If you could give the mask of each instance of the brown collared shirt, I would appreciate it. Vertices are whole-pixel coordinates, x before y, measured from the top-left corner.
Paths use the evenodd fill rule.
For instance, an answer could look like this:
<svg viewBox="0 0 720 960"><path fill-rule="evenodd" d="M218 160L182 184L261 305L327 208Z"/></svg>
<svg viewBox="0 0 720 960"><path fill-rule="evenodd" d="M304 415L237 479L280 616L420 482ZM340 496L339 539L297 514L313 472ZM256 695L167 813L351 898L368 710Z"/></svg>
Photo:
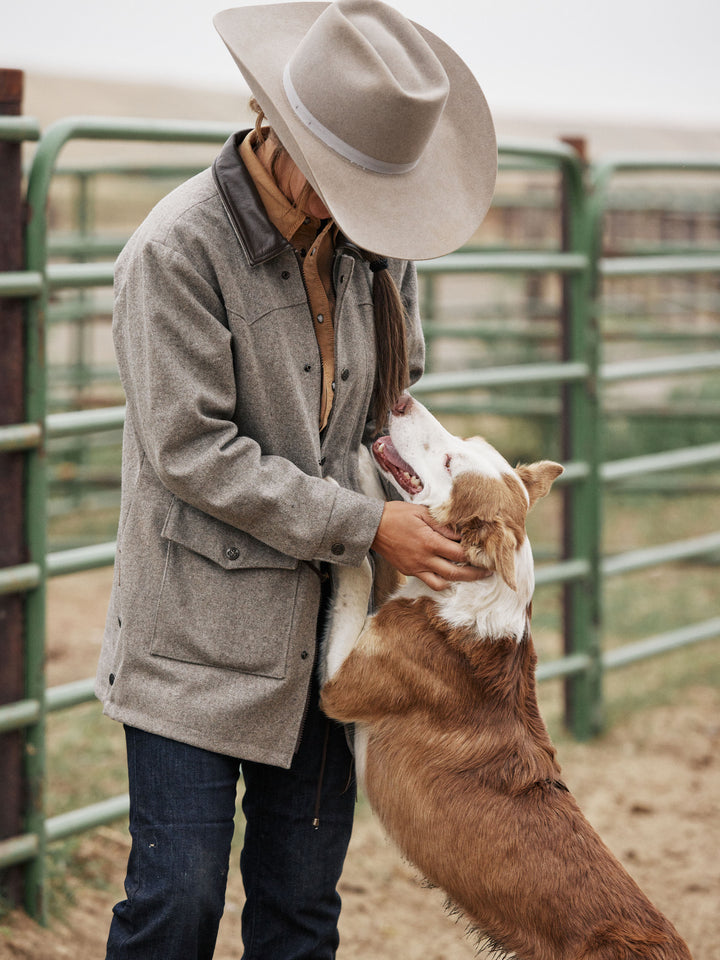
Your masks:
<svg viewBox="0 0 720 960"><path fill-rule="evenodd" d="M253 147L256 134L252 130L240 145L240 156L252 178L270 220L285 238L291 243L298 254L321 360L322 372L319 425L321 432L327 424L333 401L335 368L334 345L334 297L331 274L334 251L338 230L333 220L322 221L307 214L292 204L279 189L273 178L256 156Z"/></svg>

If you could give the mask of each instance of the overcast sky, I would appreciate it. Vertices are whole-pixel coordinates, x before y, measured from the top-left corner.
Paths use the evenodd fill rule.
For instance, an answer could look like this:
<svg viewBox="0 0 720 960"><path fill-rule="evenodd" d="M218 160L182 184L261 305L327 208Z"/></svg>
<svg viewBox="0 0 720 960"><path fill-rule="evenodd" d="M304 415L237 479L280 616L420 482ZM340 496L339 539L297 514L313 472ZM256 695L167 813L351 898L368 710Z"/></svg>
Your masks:
<svg viewBox="0 0 720 960"><path fill-rule="evenodd" d="M395 0L394 6L448 41L474 70L493 110L536 115L603 118L720 127L720 67L719 63L720 3L715 0L496 0ZM125 0L121 4L98 0L5 0L0 27L0 66L54 73L236 89L240 75L211 24L212 15L227 4L220 0Z"/></svg>

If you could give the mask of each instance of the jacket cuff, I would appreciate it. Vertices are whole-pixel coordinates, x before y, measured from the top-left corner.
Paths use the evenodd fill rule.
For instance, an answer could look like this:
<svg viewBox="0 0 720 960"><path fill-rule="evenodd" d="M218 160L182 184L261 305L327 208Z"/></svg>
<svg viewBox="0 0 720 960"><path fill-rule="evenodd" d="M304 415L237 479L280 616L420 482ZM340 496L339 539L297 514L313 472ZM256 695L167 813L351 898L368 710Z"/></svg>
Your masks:
<svg viewBox="0 0 720 960"><path fill-rule="evenodd" d="M353 566L359 566L369 551L378 529L385 502L370 498L345 488L339 487L323 537L318 547L315 558L322 561Z"/></svg>

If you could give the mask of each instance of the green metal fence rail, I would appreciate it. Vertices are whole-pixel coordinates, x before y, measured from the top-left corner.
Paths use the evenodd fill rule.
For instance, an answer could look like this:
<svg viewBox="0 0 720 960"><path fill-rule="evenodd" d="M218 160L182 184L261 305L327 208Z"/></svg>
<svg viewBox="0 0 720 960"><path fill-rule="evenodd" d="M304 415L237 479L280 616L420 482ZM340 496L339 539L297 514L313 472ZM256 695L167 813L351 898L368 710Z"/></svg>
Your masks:
<svg viewBox="0 0 720 960"><path fill-rule="evenodd" d="M681 646L720 635L720 616L603 653L600 637L603 579L667 562L716 554L720 548L720 532L610 557L601 556L601 512L604 487L638 475L720 463L720 443L611 462L601 462L602 387L623 380L674 374L689 376L720 369L720 350L622 363L601 362L600 298L605 277L710 273L720 270L720 252L707 251L602 258L601 233L612 176L633 166L624 160L598 168L588 189L588 173L576 152L564 144L504 142L500 149L501 162L516 168L554 172L562 185L562 238L557 250L465 250L441 259L418 264L425 321L432 326L434 278L456 273L555 277L561 285L561 357L557 360L451 373L428 372L413 391L439 405L450 394L454 411L477 409L471 392L515 385L553 385L559 392L558 416L563 436L564 544L561 558L538 566L536 583L561 585L564 598L565 655L538 668L538 679L563 678L568 694L567 718L577 737L589 737L602 726L602 672ZM25 700L0 707L0 732L25 729L28 743L27 772L31 790L25 834L0 842L0 869L26 863L26 907L33 916L43 918L45 845L119 818L128 812L128 798L124 794L53 818L44 815L45 729L47 714L93 700L91 678L44 689L45 585L49 577L111 565L116 550L113 542L47 553L46 538L47 465L44 454L48 440L119 429L125 416L123 407L52 413L48 411L43 347L49 296L53 291L111 286L113 265L93 258L114 253L116 240L104 246L82 236L49 245L46 205L59 154L74 139L199 143L221 143L233 130L224 125L75 117L53 124L40 138L29 174L27 196L32 215L27 228L26 270L0 274L0 296L23 297L27 302L28 361L26 422L0 428L0 451L26 452L27 527L30 549L29 562L0 570L0 594L21 593L25 596L28 649L28 679ZM37 139L38 129L28 120L4 123L0 118L0 136ZM93 262L47 264L49 253L78 256ZM690 165L709 173L720 172L720 162ZM675 169L679 166L646 161L645 169Z"/></svg>

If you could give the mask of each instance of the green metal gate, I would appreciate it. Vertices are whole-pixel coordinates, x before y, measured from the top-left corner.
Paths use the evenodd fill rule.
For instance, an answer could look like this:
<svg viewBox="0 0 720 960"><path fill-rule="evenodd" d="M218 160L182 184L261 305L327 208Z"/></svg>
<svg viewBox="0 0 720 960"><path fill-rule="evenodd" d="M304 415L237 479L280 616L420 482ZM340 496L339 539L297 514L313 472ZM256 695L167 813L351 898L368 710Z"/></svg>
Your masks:
<svg viewBox="0 0 720 960"><path fill-rule="evenodd" d="M563 556L537 567L537 585L561 584L564 598L565 656L539 666L538 679L565 678L567 685L567 720L576 737L588 738L602 726L602 672L696 641L720 636L720 616L610 651L601 649L603 581L631 570L689 557L712 556L720 550L720 531L654 548L603 557L601 539L604 486L650 472L720 463L720 442L605 463L601 450L603 387L625 379L720 371L720 350L635 361L603 363L600 305L603 281L612 276L715 273L720 269L720 250L603 258L601 239L609 186L618 171L681 168L667 163L620 161L589 172L574 149L562 143L501 143L501 163L557 174L562 189L561 226L555 246L546 250L470 249L418 265L428 334L434 330L433 291L438 278L459 275L554 277L561 289L560 355L557 360L445 372L428 372L414 390L438 411L471 412L477 409L476 393L511 386L554 385L560 395L556 421L562 432L561 455L565 464ZM33 916L43 917L45 845L113 820L128 812L126 795L48 819L43 810L46 714L92 700L92 680L82 680L45 690L45 585L49 577L112 564L115 543L102 543L48 554L46 540L47 463L46 440L120 428L125 413L122 407L64 412L48 412L43 348L49 297L54 291L112 285L112 263L48 263L47 197L60 153L69 140L81 139L183 143L220 143L233 131L220 125L71 117L48 128L39 140L28 179L27 199L30 212L24 271L0 274L0 297L25 297L27 342L26 401L24 422L0 427L0 451L25 451L25 519L29 552L28 562L0 570L0 593L24 596L27 680L24 699L0 707L0 733L24 729L26 738L27 817L24 834L0 841L0 869L25 864L26 907ZM37 139L40 133L30 120L0 118L0 139ZM720 161L701 165L707 173L720 174Z"/></svg>

